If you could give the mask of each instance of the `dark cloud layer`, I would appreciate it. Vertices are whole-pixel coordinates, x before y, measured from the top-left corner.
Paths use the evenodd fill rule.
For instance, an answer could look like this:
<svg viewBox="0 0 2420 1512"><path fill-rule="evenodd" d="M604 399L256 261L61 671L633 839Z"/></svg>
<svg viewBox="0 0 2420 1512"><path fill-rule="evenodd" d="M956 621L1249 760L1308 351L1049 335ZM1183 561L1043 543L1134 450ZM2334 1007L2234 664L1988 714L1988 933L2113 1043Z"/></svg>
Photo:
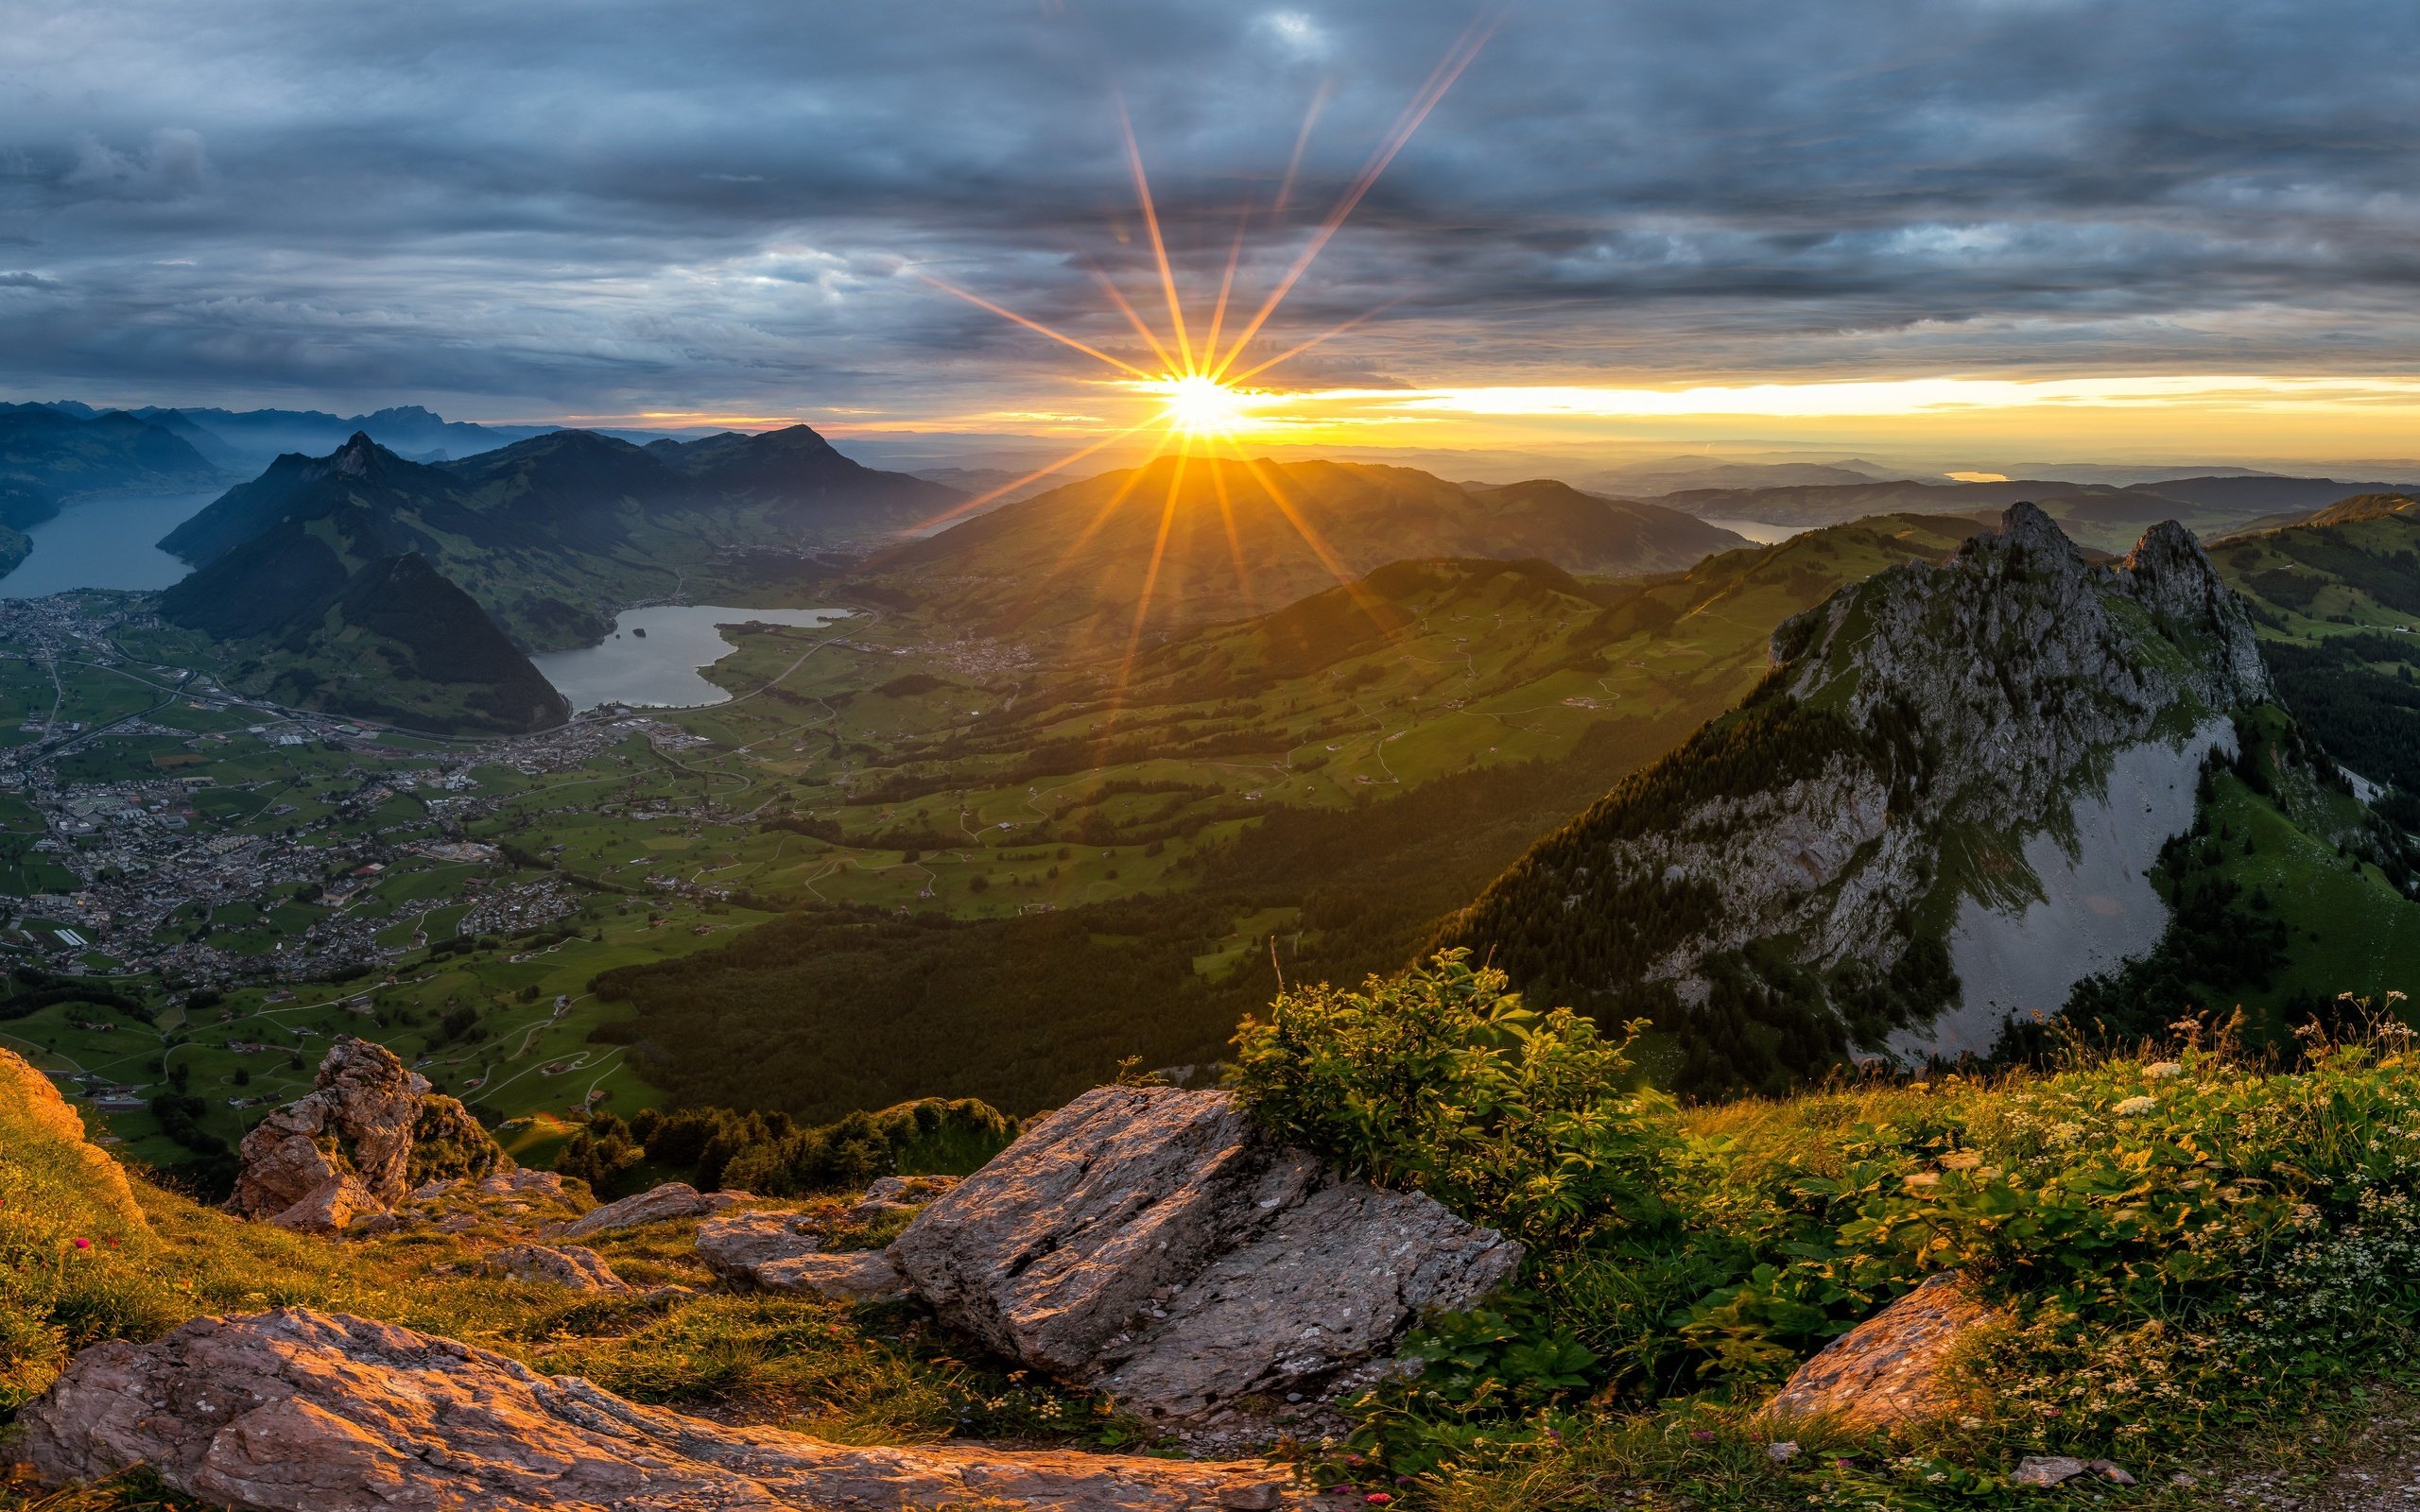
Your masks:
<svg viewBox="0 0 2420 1512"><path fill-rule="evenodd" d="M18 0L0 30L0 389L199 402L313 401L342 408L420 398L491 416L698 408L914 414L1082 407L1081 360L932 288L926 271L1129 354L1138 346L1093 283L1097 262L1157 318L1113 99L1131 109L1180 265L1204 305L1246 209L1257 213L1240 282L1266 290L1475 13L1467 0L1107 4L1092 0L876 0L846 5L562 3L332 7L318 0ZM1530 0L1515 7L1287 306L1284 335L1388 307L1291 376L1319 383L1478 383L1980 371L2411 372L2420 362L2420 10L2406 0ZM1268 210L1312 101L1324 100L1287 213Z"/></svg>

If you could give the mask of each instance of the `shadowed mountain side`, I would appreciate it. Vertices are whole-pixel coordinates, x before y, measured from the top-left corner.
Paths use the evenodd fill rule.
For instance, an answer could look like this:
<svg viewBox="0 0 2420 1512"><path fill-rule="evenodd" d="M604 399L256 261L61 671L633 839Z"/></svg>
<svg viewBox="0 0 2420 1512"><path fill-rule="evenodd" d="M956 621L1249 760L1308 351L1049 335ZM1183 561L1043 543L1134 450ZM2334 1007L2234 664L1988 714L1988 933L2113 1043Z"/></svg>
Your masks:
<svg viewBox="0 0 2420 1512"><path fill-rule="evenodd" d="M2394 491L2354 496L2296 520L2265 523L2214 543L2210 552L2221 574L2250 604L2284 701L2333 755L2365 779L2399 789L2379 805L2410 830L2420 826L2420 497Z"/></svg>
<svg viewBox="0 0 2420 1512"><path fill-rule="evenodd" d="M416 552L385 552L372 521L362 510L317 521L318 529L280 528L256 538L160 594L161 617L225 643L239 662L229 679L290 704L439 732L523 731L559 724L570 713L566 703L477 603Z"/></svg>
<svg viewBox="0 0 2420 1512"><path fill-rule="evenodd" d="M1269 610L1399 560L1438 558L1538 559L1568 572L1624 576L1677 569L1745 541L1671 509L1597 498L1550 480L1470 490L1412 469L1323 462L1287 463L1164 459L1142 469L1113 472L1013 504L885 556L876 570L913 591L940 596L994 630L1083 630L1107 649L1123 646L1148 597L1145 628L1156 633Z"/></svg>
<svg viewBox="0 0 2420 1512"><path fill-rule="evenodd" d="M222 480L224 474L183 438L123 413L112 412L82 420L39 404L0 404L0 526L20 529L55 516L62 500L80 494L112 491L159 491L205 488Z"/></svg>
<svg viewBox="0 0 2420 1512"><path fill-rule="evenodd" d="M804 426L758 436L726 434L685 445L666 440L644 447L587 432L560 430L441 466L409 462L358 434L328 457L281 456L258 478L233 489L163 540L162 547L198 565L210 563L282 522L311 520L341 507L368 511L393 549L419 550L480 602L519 643L541 649L588 644L607 632L612 612L635 601L686 594L750 549L800 553L834 542L880 539L945 508L961 495L925 480L860 467Z"/></svg>

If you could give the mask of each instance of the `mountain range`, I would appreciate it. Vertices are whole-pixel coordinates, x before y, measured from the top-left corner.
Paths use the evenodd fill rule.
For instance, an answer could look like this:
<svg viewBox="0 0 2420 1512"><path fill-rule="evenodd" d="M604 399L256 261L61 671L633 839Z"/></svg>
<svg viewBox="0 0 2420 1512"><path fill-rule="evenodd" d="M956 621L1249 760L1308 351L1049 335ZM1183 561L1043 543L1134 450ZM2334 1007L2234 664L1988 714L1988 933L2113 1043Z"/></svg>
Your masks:
<svg viewBox="0 0 2420 1512"><path fill-rule="evenodd" d="M582 431L557 431L450 463L408 462L359 432L326 457L283 456L258 478L234 488L171 532L160 545L199 569L188 597L240 593L276 538L292 543L274 552L284 560L324 518L356 512L384 555L414 550L476 599L524 648L545 649L590 644L609 631L614 611L634 602L670 597L750 549L792 552L887 536L947 507L961 496L926 480L860 467L804 426L752 436L726 434L685 444L663 439L645 447Z"/></svg>
<svg viewBox="0 0 2420 1512"><path fill-rule="evenodd" d="M788 553L890 534L960 497L939 484L858 467L804 426L784 431L640 445L579 431L556 431L448 464L413 463L358 432L327 456L286 455L187 520L160 543L196 567L158 600L162 617L229 646L234 681L289 703L443 730L524 730L561 722L569 711L526 653L600 640L620 607L703 587L751 550Z"/></svg>
<svg viewBox="0 0 2420 1512"><path fill-rule="evenodd" d="M14 568L31 547L22 532L53 517L66 501L83 495L118 491L164 491L204 489L223 479L220 471L182 438L123 413L77 418L40 404L0 404L0 576Z"/></svg>
<svg viewBox="0 0 2420 1512"><path fill-rule="evenodd" d="M1443 558L1535 558L1568 572L1609 576L1680 571L1715 553L1747 544L1745 538L1668 507L1597 497L1550 479L1496 487L1461 486L1415 470L1350 463L1166 459L1141 469L1118 470L1009 505L935 536L895 548L871 565L881 577L917 594L945 594L954 611L992 631L1077 634L1109 646L1124 646L1137 630L1161 631L1268 610L1363 576L1391 561Z"/></svg>
<svg viewBox="0 0 2420 1512"><path fill-rule="evenodd" d="M2393 489L2395 485L2262 474L2194 474L2123 485L2070 482L2050 478L1961 482L1888 479L1750 487L1693 487L1659 495L1654 502L1711 520L1751 522L1797 529L1834 524L1879 512L1973 513L1987 517L2019 501L2032 504L2060 523L2066 531L2085 544L2122 553L2150 524L2170 518L2204 536L2242 529L2266 517L2279 522L2352 495Z"/></svg>
<svg viewBox="0 0 2420 1512"><path fill-rule="evenodd" d="M314 410L262 409L238 412L217 407L174 407L148 405L121 410L101 409L78 401L54 401L43 406L76 419L92 420L110 413L125 414L180 436L216 465L231 472L252 472L288 452L317 453L338 445L353 433L368 434L382 444L418 460L438 460L472 455L546 433L557 426L498 426L449 421L418 404L400 405L348 417Z"/></svg>

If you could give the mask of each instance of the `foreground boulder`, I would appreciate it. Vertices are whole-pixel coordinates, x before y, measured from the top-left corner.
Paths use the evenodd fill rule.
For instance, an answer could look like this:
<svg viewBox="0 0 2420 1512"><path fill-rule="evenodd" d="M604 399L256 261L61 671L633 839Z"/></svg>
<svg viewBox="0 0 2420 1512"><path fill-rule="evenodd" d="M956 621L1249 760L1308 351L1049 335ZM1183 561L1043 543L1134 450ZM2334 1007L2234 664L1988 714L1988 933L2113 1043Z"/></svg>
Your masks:
<svg viewBox="0 0 2420 1512"><path fill-rule="evenodd" d="M726 1280L753 1280L759 1267L821 1251L822 1239L821 1227L800 1213L771 1210L725 1213L705 1219L699 1226L695 1240L696 1251L710 1270Z"/></svg>
<svg viewBox="0 0 2420 1512"><path fill-rule="evenodd" d="M2000 1317L1957 1272L1934 1276L1842 1336L1801 1366L1763 1411L1769 1420L1782 1424L1817 1418L1848 1433L1891 1432L1954 1415L1964 1407L1949 1370L1958 1352Z"/></svg>
<svg viewBox="0 0 2420 1512"><path fill-rule="evenodd" d="M596 1208L558 1230L559 1237L575 1239L651 1223L699 1217L714 1213L747 1200L747 1194L726 1192L701 1193L684 1182L669 1182Z"/></svg>
<svg viewBox="0 0 2420 1512"><path fill-rule="evenodd" d="M268 1512L527 1512L532 1508L679 1508L690 1512L851 1509L855 1512L1008 1505L1046 1512L1248 1512L1312 1504L1263 1462L1200 1464L1060 1452L1015 1453L948 1448L845 1448L769 1430L737 1429L629 1402L576 1378L545 1377L493 1352L359 1318L284 1309L247 1317L196 1319L151 1345L105 1342L81 1353L63 1378L22 1413L9 1452L47 1485L95 1481L143 1464L177 1491L218 1504Z"/></svg>
<svg viewBox="0 0 2420 1512"><path fill-rule="evenodd" d="M929 1203L889 1250L909 1285L942 1319L1006 1355L1114 1395L1124 1408L1167 1420L1214 1418L1247 1398L1306 1397L1385 1353L1423 1311L1464 1308L1513 1276L1522 1258L1519 1245L1458 1218L1431 1199L1340 1178L1306 1152L1281 1147L1259 1131L1227 1092L1104 1086L1041 1122L982 1169Z"/></svg>
<svg viewBox="0 0 2420 1512"><path fill-rule="evenodd" d="M521 1280L561 1286L573 1291L604 1294L622 1294L632 1290L603 1259L588 1248L576 1246L553 1246L527 1244L508 1246L490 1255L484 1263L490 1271Z"/></svg>
<svg viewBox="0 0 2420 1512"><path fill-rule="evenodd" d="M391 1051L357 1038L343 1035L335 1041L316 1074L313 1092L271 1113L244 1137L239 1149L240 1168L229 1208L245 1215L309 1232L337 1233L362 1216L387 1211L415 1185L436 1178L485 1176L513 1163L458 1100L432 1093L427 1080L409 1071Z"/></svg>
<svg viewBox="0 0 2420 1512"><path fill-rule="evenodd" d="M794 1212L747 1211L708 1218L698 1228L696 1249L708 1267L726 1281L768 1290L813 1294L856 1303L904 1296L907 1285L883 1250L823 1251L821 1228L812 1220Z"/></svg>

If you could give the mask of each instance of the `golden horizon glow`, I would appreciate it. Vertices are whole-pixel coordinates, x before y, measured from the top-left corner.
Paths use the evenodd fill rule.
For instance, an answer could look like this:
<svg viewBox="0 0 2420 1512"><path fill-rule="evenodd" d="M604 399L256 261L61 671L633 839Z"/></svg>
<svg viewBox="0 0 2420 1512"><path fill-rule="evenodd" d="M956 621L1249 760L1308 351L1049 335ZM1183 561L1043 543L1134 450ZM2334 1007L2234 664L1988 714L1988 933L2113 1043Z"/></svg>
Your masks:
<svg viewBox="0 0 2420 1512"><path fill-rule="evenodd" d="M1080 382L1086 394L1058 407L998 408L917 415L853 408L791 414L657 409L612 415L486 419L483 423L757 430L804 423L836 436L968 432L1061 438L1086 456L1151 427L1173 438L1249 437L1265 445L1569 446L1746 441L1842 448L1916 445L1946 452L2002 447L2105 448L2112 461L2137 455L2171 459L2188 452L2215 463L2408 456L2420 450L2420 376L2231 373L2140 373L2073 377L1991 377L1972 374L1651 384L1530 384L1270 389L1215 375L1215 338L1198 350L1195 370L1116 371ZM1117 419L1125 400L1147 399L1148 410ZM1991 471L1978 455L1963 471Z"/></svg>

